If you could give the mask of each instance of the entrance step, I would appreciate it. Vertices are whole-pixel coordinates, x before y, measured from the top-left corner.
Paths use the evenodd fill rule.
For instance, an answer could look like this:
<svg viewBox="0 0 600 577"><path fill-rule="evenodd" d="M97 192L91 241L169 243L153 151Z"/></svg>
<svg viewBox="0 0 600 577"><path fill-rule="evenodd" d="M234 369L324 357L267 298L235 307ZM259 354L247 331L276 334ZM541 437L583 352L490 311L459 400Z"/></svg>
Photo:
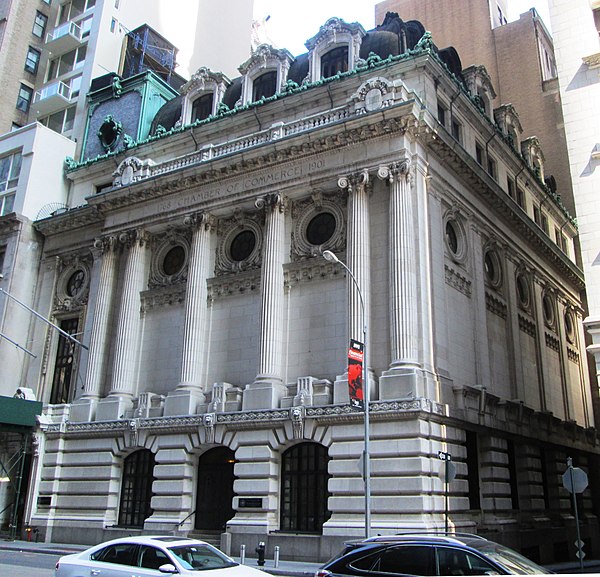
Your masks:
<svg viewBox="0 0 600 577"><path fill-rule="evenodd" d="M218 530L194 530L187 535L189 536L187 537L204 541L218 548L220 547L221 537L222 531Z"/></svg>

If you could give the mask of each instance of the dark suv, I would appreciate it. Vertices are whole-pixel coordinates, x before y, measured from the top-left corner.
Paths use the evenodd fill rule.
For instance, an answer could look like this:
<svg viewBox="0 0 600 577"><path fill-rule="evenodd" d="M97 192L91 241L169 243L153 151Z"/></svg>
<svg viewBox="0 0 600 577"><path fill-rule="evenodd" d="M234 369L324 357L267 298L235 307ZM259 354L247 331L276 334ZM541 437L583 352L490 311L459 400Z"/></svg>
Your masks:
<svg viewBox="0 0 600 577"><path fill-rule="evenodd" d="M527 574L546 574L551 572L534 563L513 550L475 535L451 534L403 534L394 536L376 537L365 540L346 543L342 552L316 572L315 577L354 576L358 577L423 576L444 576Z"/></svg>

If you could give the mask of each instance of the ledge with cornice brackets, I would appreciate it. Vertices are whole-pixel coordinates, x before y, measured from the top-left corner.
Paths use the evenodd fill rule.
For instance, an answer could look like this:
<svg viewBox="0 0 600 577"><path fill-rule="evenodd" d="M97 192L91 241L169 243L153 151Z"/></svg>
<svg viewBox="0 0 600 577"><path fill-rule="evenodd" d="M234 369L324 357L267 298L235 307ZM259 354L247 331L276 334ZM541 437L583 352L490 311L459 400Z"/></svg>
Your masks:
<svg viewBox="0 0 600 577"><path fill-rule="evenodd" d="M73 231L82 228L91 228L95 225L102 225L104 221L104 212L100 207L87 205L71 209L65 213L59 214L45 220L35 222L34 227L40 232L45 235L52 235L68 231Z"/></svg>
<svg viewBox="0 0 600 577"><path fill-rule="evenodd" d="M141 303L140 312L144 314L155 308L177 305L183 305L185 301L186 289L186 284L176 284L152 289L144 291L140 294Z"/></svg>
<svg viewBox="0 0 600 577"><path fill-rule="evenodd" d="M284 286L289 289L297 285L315 281L329 280L345 275L344 271L334 264L326 261L322 258L316 257L314 259L299 261L292 263L286 263L284 266ZM343 256L340 256L340 260L344 260Z"/></svg>
<svg viewBox="0 0 600 577"><path fill-rule="evenodd" d="M485 297L486 305L487 310L499 317L506 320L508 312L508 308L505 302L496 295L486 291Z"/></svg>
<svg viewBox="0 0 600 577"><path fill-rule="evenodd" d="M445 264L445 283L463 294L469 298L472 296L472 282L464 276L454 269Z"/></svg>
<svg viewBox="0 0 600 577"><path fill-rule="evenodd" d="M230 275L225 275L211 278L207 280L208 296L208 301L210 301L231 296L239 296L245 294L255 294L260 292L261 280L260 270L252 270Z"/></svg>

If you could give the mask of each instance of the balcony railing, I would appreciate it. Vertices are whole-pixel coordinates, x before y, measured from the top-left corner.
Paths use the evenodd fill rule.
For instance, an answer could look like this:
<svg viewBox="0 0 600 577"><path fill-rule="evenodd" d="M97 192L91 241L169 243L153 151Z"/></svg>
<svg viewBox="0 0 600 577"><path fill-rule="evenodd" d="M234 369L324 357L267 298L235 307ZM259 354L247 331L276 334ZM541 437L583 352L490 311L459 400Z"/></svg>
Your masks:
<svg viewBox="0 0 600 577"><path fill-rule="evenodd" d="M71 102L72 91L70 86L61 81L51 84L37 91L34 96L33 105L37 116L45 116L53 113L61 109Z"/></svg>
<svg viewBox="0 0 600 577"><path fill-rule="evenodd" d="M46 47L55 57L75 49L82 43L82 31L81 27L72 21L68 21L55 28L52 32L48 33L46 39Z"/></svg>

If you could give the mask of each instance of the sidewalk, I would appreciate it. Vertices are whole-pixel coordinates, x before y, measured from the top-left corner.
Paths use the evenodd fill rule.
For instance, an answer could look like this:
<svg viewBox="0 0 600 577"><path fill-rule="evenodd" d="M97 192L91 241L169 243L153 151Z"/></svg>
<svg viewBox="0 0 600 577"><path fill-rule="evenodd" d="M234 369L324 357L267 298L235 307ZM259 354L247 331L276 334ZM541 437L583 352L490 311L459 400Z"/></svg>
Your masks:
<svg viewBox="0 0 600 577"><path fill-rule="evenodd" d="M42 554L60 555L60 556L79 552L91 547L88 545L46 543L40 542L38 543L19 540L11 541L4 541L0 540L0 550L36 552ZM269 574L293 577L312 577L316 570L323 564L280 560L278 567L275 569L273 559L267 559L265 565L262 569ZM245 558L245 565L259 568L255 558ZM235 560L239 562L239 557L232 556Z"/></svg>

